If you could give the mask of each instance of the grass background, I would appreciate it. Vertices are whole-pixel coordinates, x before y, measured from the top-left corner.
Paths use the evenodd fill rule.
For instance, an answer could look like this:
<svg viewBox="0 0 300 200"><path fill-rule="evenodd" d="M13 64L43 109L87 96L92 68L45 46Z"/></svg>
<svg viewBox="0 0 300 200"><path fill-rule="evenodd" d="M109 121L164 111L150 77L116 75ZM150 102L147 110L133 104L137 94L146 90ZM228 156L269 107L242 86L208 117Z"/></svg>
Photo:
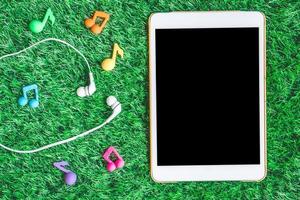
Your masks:
<svg viewBox="0 0 300 200"><path fill-rule="evenodd" d="M30 149L73 136L102 122L112 112L105 103L107 95L116 95L123 106L123 112L109 125L89 136L71 143L38 153L26 155L14 154L0 149L0 199L191 199L299 199L299 186L300 82L299 46L300 38L300 2L296 0L281 0L265 1L261 0L221 1L179 0L151 1L124 1L118 0L84 1L77 0L53 1L49 0L39 1L0 1L0 55L18 51L44 38L53 37L65 40L81 50L91 64L96 80L97 92L89 98L80 99L76 95L76 88L87 83L87 69L83 60L74 51L63 45L53 42L41 45L19 56L0 61L0 110L0 143L20 149ZM157 184L152 181L149 173L148 78L147 19L152 12L185 11L197 11L224 10L257 10L265 13L267 20L267 75L268 177L260 183L232 182L200 182L168 184ZM91 15L94 10L102 10L111 14L111 19L100 36L94 36L84 27L83 20ZM17 107L17 99L21 94L21 86L37 82L40 93L40 107L35 109ZM126 161L126 166L122 169L110 174L106 170L100 154L110 145L115 145ZM124 60L118 58L116 69L109 74L100 69L100 62L111 54L111 48L115 41L125 50ZM29 22L33 19L42 19L48 6L52 8L56 19L55 26L47 25L41 34L32 34L28 29ZM52 167L52 163L60 160L69 160L70 168L79 175L77 185L70 187L64 185L61 172Z"/></svg>

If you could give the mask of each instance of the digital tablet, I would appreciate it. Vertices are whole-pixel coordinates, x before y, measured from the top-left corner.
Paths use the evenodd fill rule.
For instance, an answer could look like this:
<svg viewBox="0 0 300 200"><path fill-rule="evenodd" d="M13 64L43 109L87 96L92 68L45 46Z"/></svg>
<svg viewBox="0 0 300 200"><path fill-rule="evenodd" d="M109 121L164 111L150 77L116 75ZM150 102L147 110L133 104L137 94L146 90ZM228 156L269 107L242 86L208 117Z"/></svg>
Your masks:
<svg viewBox="0 0 300 200"><path fill-rule="evenodd" d="M149 20L149 51L150 95L150 140L151 174L153 179L158 182L189 181L218 181L225 180L256 181L262 180L266 175L266 123L265 101L266 97L265 44L265 16L259 12L230 11L228 12L177 12L152 14Z"/></svg>

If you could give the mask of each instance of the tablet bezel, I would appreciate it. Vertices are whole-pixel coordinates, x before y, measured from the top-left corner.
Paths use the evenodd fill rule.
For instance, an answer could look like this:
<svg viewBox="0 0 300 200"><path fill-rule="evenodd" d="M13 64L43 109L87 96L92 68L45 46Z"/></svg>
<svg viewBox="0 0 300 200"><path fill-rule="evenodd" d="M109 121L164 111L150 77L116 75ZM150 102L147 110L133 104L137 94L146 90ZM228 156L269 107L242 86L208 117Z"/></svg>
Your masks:
<svg viewBox="0 0 300 200"><path fill-rule="evenodd" d="M217 181L226 180L231 181L235 180L246 181L261 181L266 175L266 112L265 108L266 90L266 71L265 56L266 52L265 39L265 16L260 12L230 11L211 11L209 12L181 12L159 13L152 14L149 19L149 74L150 104L150 155L151 175L153 180L157 182L193 181ZM156 60L155 37L155 29L169 29L198 28L232 28L235 27L259 27L259 68L260 122L260 164L246 165L204 165L182 166L157 166L157 138L156 87Z"/></svg>

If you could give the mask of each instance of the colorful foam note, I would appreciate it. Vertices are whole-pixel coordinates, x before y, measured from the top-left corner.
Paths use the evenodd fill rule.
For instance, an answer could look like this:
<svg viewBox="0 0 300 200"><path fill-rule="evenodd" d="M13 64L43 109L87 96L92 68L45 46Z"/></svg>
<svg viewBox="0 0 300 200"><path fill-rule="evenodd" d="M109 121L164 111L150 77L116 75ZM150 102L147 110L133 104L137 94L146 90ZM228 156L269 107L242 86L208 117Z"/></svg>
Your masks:
<svg viewBox="0 0 300 200"><path fill-rule="evenodd" d="M18 102L19 105L21 106L25 106L28 103L30 107L33 108L35 108L39 106L39 102L38 87L36 84L32 84L32 85L25 86L22 88L23 96L19 97ZM33 90L35 95L35 98L30 100L29 99L29 104L28 102L28 98L27 93L32 90Z"/></svg>
<svg viewBox="0 0 300 200"><path fill-rule="evenodd" d="M117 168L122 168L125 164L124 160L123 159L119 154L116 149L112 146L111 146L104 152L103 156L104 160L106 160L108 164L107 165L107 170L110 172L114 171ZM110 155L113 153L116 157L117 159L114 161L113 162L110 158Z"/></svg>
<svg viewBox="0 0 300 200"><path fill-rule="evenodd" d="M124 52L119 46L116 42L113 47L113 49L112 58L106 58L101 64L102 68L106 71L110 71L114 69L116 62L116 56L117 54L121 56L122 59L124 55Z"/></svg>
<svg viewBox="0 0 300 200"><path fill-rule="evenodd" d="M54 17L53 13L50 8L48 8L43 20L44 21L35 20L31 21L29 25L29 29L34 33L38 33L42 31L44 28L48 19L52 22L52 26L53 25L55 21L55 17Z"/></svg>
<svg viewBox="0 0 300 200"><path fill-rule="evenodd" d="M110 15L102 11L95 11L94 16L93 14L92 18L89 18L84 21L85 26L91 30L94 34L100 34L104 28L108 21L110 17ZM101 24L101 25L96 24L96 22L97 18L101 18L103 20Z"/></svg>
<svg viewBox="0 0 300 200"><path fill-rule="evenodd" d="M77 179L77 175L73 172L70 170L64 168L67 166L69 166L68 162L64 161L59 161L61 162L57 162L53 163L54 168L55 167L64 173L64 179L66 184L69 185L74 185L76 183Z"/></svg>

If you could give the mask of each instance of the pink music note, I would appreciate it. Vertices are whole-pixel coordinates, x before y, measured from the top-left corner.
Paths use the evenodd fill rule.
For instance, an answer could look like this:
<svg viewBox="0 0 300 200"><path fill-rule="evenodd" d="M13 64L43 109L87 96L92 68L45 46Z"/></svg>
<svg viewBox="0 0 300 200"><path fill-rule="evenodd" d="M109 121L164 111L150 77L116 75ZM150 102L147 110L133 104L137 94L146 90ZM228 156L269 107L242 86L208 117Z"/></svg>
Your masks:
<svg viewBox="0 0 300 200"><path fill-rule="evenodd" d="M123 167L125 163L123 159L119 154L114 147L111 146L104 152L103 157L108 163L107 166L107 170L110 172L114 171L117 168L121 168ZM117 160L113 161L109 158L112 153L116 156Z"/></svg>

